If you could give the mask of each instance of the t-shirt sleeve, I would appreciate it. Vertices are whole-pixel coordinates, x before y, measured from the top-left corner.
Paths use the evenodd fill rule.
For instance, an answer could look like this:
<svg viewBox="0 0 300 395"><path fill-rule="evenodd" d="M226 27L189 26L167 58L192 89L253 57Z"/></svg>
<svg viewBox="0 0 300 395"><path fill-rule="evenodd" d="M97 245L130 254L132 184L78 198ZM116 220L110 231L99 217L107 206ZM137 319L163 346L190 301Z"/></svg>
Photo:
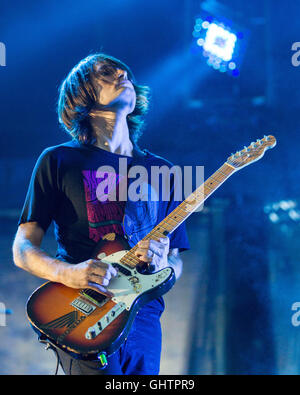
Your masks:
<svg viewBox="0 0 300 395"><path fill-rule="evenodd" d="M45 150L39 157L32 173L32 174L24 205L19 220L18 225L28 222L38 222L42 229L46 232L54 216L55 205L57 205L57 187L55 162L51 155L51 151Z"/></svg>

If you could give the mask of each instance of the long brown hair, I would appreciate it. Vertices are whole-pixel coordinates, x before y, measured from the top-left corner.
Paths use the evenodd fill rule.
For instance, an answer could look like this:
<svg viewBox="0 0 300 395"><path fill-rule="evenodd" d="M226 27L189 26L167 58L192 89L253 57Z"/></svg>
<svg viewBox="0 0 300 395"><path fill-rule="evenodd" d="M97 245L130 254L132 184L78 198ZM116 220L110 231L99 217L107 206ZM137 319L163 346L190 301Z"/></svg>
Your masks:
<svg viewBox="0 0 300 395"><path fill-rule="evenodd" d="M133 112L127 115L127 121L131 140L135 145L141 135L144 124L144 118L149 106L149 101L150 89L146 86L138 85L129 67L119 60L103 53L98 53L88 56L79 62L70 72L62 83L59 89L59 95L57 107L59 122L65 131L71 135L73 139L75 139L82 143L94 143L94 138L90 125L89 114L96 102L97 98L96 90L94 84L94 78L96 71L95 66L100 63L116 66L121 69L127 71L129 80L132 82L136 93L136 104Z"/></svg>

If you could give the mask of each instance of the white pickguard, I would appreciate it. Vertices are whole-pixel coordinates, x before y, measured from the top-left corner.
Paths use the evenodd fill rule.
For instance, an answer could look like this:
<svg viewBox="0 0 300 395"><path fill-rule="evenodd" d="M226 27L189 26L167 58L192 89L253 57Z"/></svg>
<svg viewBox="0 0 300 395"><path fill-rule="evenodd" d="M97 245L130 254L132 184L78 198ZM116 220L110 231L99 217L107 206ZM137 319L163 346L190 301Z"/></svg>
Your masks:
<svg viewBox="0 0 300 395"><path fill-rule="evenodd" d="M129 251L123 250L104 257L100 253L97 258L108 264L117 263L132 273L132 276L126 276L119 271L118 275L111 279L107 289L115 295L112 299L116 304L121 302L126 305L126 309L129 310L137 297L143 293L163 283L171 274L171 268L165 268L155 273L145 275L141 274L135 269L131 269L127 266L121 264L120 261L123 256Z"/></svg>
<svg viewBox="0 0 300 395"><path fill-rule="evenodd" d="M161 284L170 276L172 269L170 268L165 268L153 274L141 274L135 269L131 269L120 262L121 258L129 251L125 250L122 250L107 256L103 253L101 253L96 257L107 264L117 263L123 268L130 272L132 274L123 274L119 268L117 276L111 279L107 289L114 294L112 300L116 303L112 309L104 315L101 319L88 329L85 335L86 339L93 339L97 336L115 319L125 310L129 310L139 296L149 290Z"/></svg>

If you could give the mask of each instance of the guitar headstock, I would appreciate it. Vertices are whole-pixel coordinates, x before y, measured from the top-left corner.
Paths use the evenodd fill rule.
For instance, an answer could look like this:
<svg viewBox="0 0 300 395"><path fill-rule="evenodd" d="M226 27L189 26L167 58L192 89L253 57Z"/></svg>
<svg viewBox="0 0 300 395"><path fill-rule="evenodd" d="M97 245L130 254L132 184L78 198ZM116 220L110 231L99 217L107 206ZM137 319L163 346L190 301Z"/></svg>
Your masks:
<svg viewBox="0 0 300 395"><path fill-rule="evenodd" d="M232 166L237 170L238 170L262 158L266 150L272 148L276 145L276 140L274 136L270 135L269 136L265 136L261 139L259 139L254 143L253 141L247 148L245 145L244 149L233 154L227 159L226 163Z"/></svg>

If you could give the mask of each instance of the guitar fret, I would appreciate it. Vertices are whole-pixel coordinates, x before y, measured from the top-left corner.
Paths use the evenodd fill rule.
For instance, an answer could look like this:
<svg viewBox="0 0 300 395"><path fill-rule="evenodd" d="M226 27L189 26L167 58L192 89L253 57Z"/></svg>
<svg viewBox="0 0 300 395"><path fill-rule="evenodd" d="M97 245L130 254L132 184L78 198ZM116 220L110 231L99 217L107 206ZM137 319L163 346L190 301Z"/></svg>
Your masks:
<svg viewBox="0 0 300 395"><path fill-rule="evenodd" d="M177 210L181 212L177 214L182 215L183 220L184 219L186 215L186 213L182 207Z"/></svg>
<svg viewBox="0 0 300 395"><path fill-rule="evenodd" d="M159 230L161 228L165 229L163 230L168 230L168 231L170 230L166 228L162 225L158 225L160 226L156 229ZM163 223L165 222L164 220Z"/></svg>
<svg viewBox="0 0 300 395"><path fill-rule="evenodd" d="M137 246L134 246L131 250L126 253L120 261L128 266L132 268L136 267L139 261L137 257L134 254L135 249L136 251Z"/></svg>
<svg viewBox="0 0 300 395"><path fill-rule="evenodd" d="M131 268L135 268L137 266L138 262L139 262L137 257L136 256L133 262L129 261L128 262L128 258L124 258L130 253L128 253L122 258L121 258L120 262Z"/></svg>
<svg viewBox="0 0 300 395"><path fill-rule="evenodd" d="M214 188L209 187L211 186L206 185L205 186L211 190L214 190Z"/></svg>
<svg viewBox="0 0 300 395"><path fill-rule="evenodd" d="M229 175L230 176L232 174L233 170L232 168L228 168L228 170L226 167L222 166L218 171L219 172L224 176L224 179L227 179Z"/></svg>
<svg viewBox="0 0 300 395"><path fill-rule="evenodd" d="M185 217L181 217L181 215L177 212L177 208L173 211L175 212L176 210L176 216L174 216L175 219L177 215L178 216L182 219ZM171 212L170 216L172 214Z"/></svg>
<svg viewBox="0 0 300 395"><path fill-rule="evenodd" d="M218 174L217 176L211 177L208 179L208 182L211 178L215 181L213 182L219 183L223 181L224 179L222 176L218 177Z"/></svg>
<svg viewBox="0 0 300 395"><path fill-rule="evenodd" d="M230 175L232 173L233 169L232 167L227 166L226 162L219 170L222 173L226 175L226 177Z"/></svg>
<svg viewBox="0 0 300 395"><path fill-rule="evenodd" d="M132 258L128 258L126 254L122 259L122 261L123 261L127 264L131 265L132 263Z"/></svg>
<svg viewBox="0 0 300 395"><path fill-rule="evenodd" d="M207 179L206 183L211 179L217 182L220 182L214 177L216 176L210 176L208 180Z"/></svg>
<svg viewBox="0 0 300 395"><path fill-rule="evenodd" d="M170 217L168 219L168 216L165 220L165 222L167 222L170 226L174 226L174 224L171 223L170 225L168 222L168 221L172 221L175 222L175 225L177 224L177 221L174 219Z"/></svg>
<svg viewBox="0 0 300 395"><path fill-rule="evenodd" d="M222 172L221 168L220 170L219 168L217 172L222 174L223 175L227 176L227 174Z"/></svg>
<svg viewBox="0 0 300 395"><path fill-rule="evenodd" d="M204 187L207 187L209 185L216 185L214 184L219 185L220 183L220 181L218 180L213 179L213 180L208 179L204 184Z"/></svg>

